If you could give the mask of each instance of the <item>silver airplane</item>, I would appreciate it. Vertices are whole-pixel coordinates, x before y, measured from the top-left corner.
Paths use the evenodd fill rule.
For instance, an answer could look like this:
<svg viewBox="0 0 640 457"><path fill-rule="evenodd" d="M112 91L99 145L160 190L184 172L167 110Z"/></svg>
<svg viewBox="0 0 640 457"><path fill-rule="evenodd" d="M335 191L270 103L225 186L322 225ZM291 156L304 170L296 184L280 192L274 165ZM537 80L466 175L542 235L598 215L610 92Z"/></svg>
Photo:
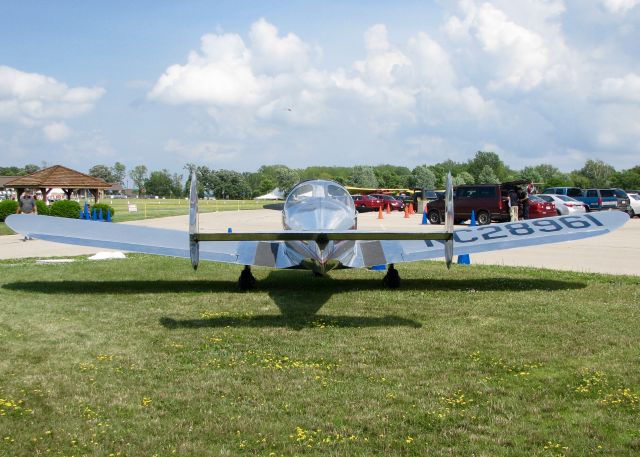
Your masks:
<svg viewBox="0 0 640 457"><path fill-rule="evenodd" d="M394 288L400 286L400 278L394 264L444 257L449 268L454 255L466 254L572 240L605 234L622 226L629 218L626 213L614 211L565 216L458 229L454 231L453 192L451 174L447 177L444 232L398 232L362 231L357 229L357 213L351 196L343 186L330 180L311 180L298 183L287 196L282 213L283 231L244 233L203 233L198 231L198 210L196 173L191 177L189 227L188 232L120 224L99 224L89 221L30 215L11 215L6 220L7 225L16 232L33 238L56 242L186 258L190 258L193 268L197 269L200 260L223 262L244 265L239 280L239 288L246 289L256 284L250 266L305 269L321 276L336 268L369 268L377 266L388 266L383 282L388 287Z"/></svg>

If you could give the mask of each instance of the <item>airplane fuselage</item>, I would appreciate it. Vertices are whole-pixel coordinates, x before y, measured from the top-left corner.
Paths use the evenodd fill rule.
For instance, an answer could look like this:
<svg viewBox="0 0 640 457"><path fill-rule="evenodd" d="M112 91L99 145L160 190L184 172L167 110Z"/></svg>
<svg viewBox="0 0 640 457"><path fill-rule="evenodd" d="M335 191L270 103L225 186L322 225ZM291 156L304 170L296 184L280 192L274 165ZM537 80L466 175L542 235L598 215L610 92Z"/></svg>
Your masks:
<svg viewBox="0 0 640 457"><path fill-rule="evenodd" d="M303 231L341 231L357 229L357 213L352 197L344 187L334 181L324 180L311 180L299 183L290 192L285 202L282 215L284 230ZM286 241L287 255L302 268L309 269L319 274L323 274L348 262L356 253L356 243L352 241L329 241L325 243L313 241Z"/></svg>

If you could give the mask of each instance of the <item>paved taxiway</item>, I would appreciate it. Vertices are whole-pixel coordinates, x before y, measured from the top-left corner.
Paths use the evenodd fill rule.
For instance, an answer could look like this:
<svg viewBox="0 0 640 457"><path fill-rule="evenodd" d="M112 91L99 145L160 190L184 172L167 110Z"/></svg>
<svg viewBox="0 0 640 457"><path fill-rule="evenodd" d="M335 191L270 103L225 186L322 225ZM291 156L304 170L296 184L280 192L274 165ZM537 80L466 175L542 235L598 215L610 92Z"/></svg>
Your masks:
<svg viewBox="0 0 640 457"><path fill-rule="evenodd" d="M476 254L470 256L473 263L539 267L564 270L618 274L640 275L640 218L633 218L620 229L607 235L577 241ZM229 227L235 232L281 230L281 211L264 209L200 214L200 231L221 231L226 232ZM82 255L105 251L101 249L67 245L36 240L23 242L20 235L0 236L0 259ZM358 228L368 230L423 231L442 230L444 226L421 225L421 215L414 215L406 220L400 211L384 215L384 219L379 220L375 212L359 214ZM183 230L187 230L187 215L130 222L130 224Z"/></svg>

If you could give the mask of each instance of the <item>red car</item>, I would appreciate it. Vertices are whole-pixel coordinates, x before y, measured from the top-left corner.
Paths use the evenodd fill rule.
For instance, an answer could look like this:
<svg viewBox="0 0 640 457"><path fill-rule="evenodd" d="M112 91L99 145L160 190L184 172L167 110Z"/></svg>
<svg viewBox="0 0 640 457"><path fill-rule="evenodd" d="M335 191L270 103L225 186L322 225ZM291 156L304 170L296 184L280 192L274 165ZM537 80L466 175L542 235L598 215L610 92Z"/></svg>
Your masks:
<svg viewBox="0 0 640 457"><path fill-rule="evenodd" d="M368 195L361 195L357 194L352 196L357 211L362 212L370 210L378 210L382 205L382 200Z"/></svg>
<svg viewBox="0 0 640 457"><path fill-rule="evenodd" d="M391 210L396 210L400 211L404 210L405 203L401 201L390 195L382 194L370 194L369 196L377 199L382 201L382 207L386 210L388 204Z"/></svg>
<svg viewBox="0 0 640 457"><path fill-rule="evenodd" d="M528 199L529 205L529 219L533 219L538 218L555 216L558 214L555 203L546 201L543 199L535 195L530 195Z"/></svg>

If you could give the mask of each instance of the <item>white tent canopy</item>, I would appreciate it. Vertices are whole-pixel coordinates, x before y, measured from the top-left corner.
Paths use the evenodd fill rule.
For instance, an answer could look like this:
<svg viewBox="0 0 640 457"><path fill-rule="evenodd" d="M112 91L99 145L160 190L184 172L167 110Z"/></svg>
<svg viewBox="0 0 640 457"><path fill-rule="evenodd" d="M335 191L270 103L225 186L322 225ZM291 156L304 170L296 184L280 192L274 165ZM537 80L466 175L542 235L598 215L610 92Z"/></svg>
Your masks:
<svg viewBox="0 0 640 457"><path fill-rule="evenodd" d="M256 197L255 200L283 200L284 198L284 193L279 189L277 188L264 195Z"/></svg>

